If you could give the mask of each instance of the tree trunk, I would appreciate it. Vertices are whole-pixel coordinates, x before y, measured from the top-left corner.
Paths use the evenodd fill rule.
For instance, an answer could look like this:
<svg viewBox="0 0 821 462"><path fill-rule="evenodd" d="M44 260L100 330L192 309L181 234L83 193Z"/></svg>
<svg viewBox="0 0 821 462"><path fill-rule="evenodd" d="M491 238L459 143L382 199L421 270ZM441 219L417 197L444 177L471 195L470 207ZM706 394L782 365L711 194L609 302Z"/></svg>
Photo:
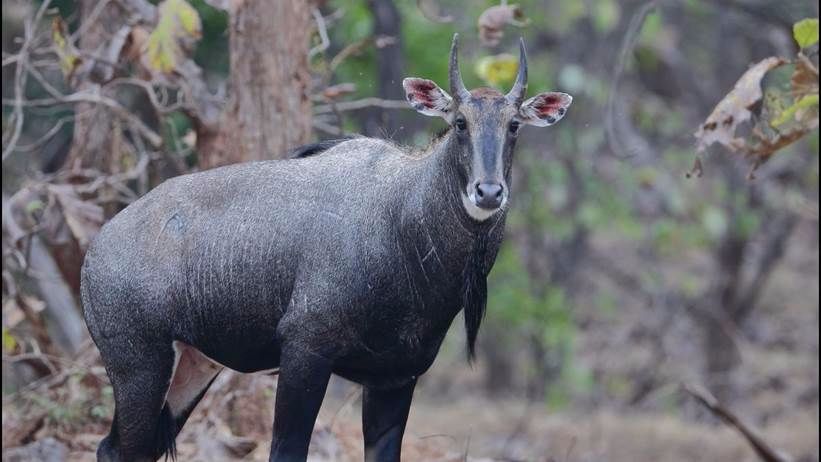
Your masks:
<svg viewBox="0 0 821 462"><path fill-rule="evenodd" d="M375 37L391 37L394 41L376 49L377 85L377 96L384 99L401 100L405 98L402 82L404 76L404 61L401 34L401 17L397 8L392 0L369 0L368 4L372 13L374 24L373 33ZM364 111L362 119L363 133L369 136L376 136L394 139L407 139L409 132L402 129L405 124L407 118L397 111L378 108L372 108ZM420 119L415 117L410 118L411 122Z"/></svg>
<svg viewBox="0 0 821 462"><path fill-rule="evenodd" d="M288 149L304 143L309 139L311 132L310 76L308 66L307 53L312 22L309 2L299 0L281 1L256 0L240 2L231 13L230 38L232 97L218 127L198 127L199 167L206 169L238 162L281 158Z"/></svg>
<svg viewBox="0 0 821 462"><path fill-rule="evenodd" d="M108 107L98 104L83 102L75 105L75 119L72 144L65 164L65 168L92 168L109 174L118 171L118 163L112 160L118 157L119 147L115 146L114 136L116 115ZM117 2L112 2L104 6L97 17L89 18L98 6L98 0L83 0L80 4L81 24L86 28L79 38L79 48L90 56L101 56L104 48L121 27L126 26L127 16ZM104 63L92 63L88 70L75 77L71 83L75 90L87 90L92 91L100 88L99 81L109 79L114 68ZM104 95L112 98L116 95Z"/></svg>

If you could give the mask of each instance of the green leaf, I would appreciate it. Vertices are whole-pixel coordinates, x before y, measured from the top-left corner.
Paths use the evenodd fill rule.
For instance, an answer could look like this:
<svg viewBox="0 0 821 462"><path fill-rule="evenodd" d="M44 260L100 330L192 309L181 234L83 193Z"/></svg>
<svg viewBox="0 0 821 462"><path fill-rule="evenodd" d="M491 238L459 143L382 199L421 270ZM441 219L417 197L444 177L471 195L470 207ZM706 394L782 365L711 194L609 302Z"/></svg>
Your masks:
<svg viewBox="0 0 821 462"><path fill-rule="evenodd" d="M30 215L45 208L45 205L40 199L36 199L29 202L25 205L25 209Z"/></svg>
<svg viewBox="0 0 821 462"><path fill-rule="evenodd" d="M159 7L159 20L156 26L149 36L146 54L149 67L160 72L169 73L175 70L183 52L180 41L186 40L199 39L201 35L201 25L199 16L196 10L184 0L166 0Z"/></svg>
<svg viewBox="0 0 821 462"><path fill-rule="evenodd" d="M819 94L815 94L813 95L806 95L784 110L776 119L772 121L772 126L776 127L780 126L793 119L799 110L813 107L819 105Z"/></svg>
<svg viewBox="0 0 821 462"><path fill-rule="evenodd" d="M4 327L2 330L2 340L3 350L9 353L13 352L17 346L17 342L13 335L11 334L9 330Z"/></svg>
<svg viewBox="0 0 821 462"><path fill-rule="evenodd" d="M807 18L794 24L793 29L793 34L796 41L802 49L813 45L819 41L819 22L817 18Z"/></svg>
<svg viewBox="0 0 821 462"><path fill-rule="evenodd" d="M503 87L512 84L516 76L518 69L518 58L509 54L499 54L501 55L483 57L477 61L475 68L476 74L486 83L495 87Z"/></svg>
<svg viewBox="0 0 821 462"><path fill-rule="evenodd" d="M80 59L72 45L66 37L68 36L66 22L60 17L55 17L52 21L52 39L55 50L59 58L60 66L62 72L65 77L69 77L80 63Z"/></svg>

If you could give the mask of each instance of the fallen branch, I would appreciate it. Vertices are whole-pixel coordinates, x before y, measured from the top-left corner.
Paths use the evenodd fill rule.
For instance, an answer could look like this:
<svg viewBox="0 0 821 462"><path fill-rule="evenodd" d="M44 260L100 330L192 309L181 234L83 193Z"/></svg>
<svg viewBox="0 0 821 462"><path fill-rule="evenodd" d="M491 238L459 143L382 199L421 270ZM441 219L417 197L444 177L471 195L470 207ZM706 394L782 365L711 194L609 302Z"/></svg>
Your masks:
<svg viewBox="0 0 821 462"><path fill-rule="evenodd" d="M746 424L737 416L723 405L705 389L698 386L683 384L682 389L692 396L714 414L727 424L738 430L750 444L758 456L766 462L791 462L794 460L782 451L775 449L768 445L756 431Z"/></svg>

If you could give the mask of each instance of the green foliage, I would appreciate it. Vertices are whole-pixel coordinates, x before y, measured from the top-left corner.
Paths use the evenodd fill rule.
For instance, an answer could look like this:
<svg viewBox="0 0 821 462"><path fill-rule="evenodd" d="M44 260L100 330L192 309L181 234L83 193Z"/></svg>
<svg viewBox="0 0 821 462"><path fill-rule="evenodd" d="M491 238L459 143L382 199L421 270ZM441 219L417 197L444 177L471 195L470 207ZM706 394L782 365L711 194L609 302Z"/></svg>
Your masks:
<svg viewBox="0 0 821 462"><path fill-rule="evenodd" d="M802 49L807 48L815 44L819 41L819 20L816 18L807 18L794 24L793 29L793 35L795 40Z"/></svg>
<svg viewBox="0 0 821 462"><path fill-rule="evenodd" d="M3 351L6 353L13 353L17 346L17 340L6 327L2 327L2 341Z"/></svg>
<svg viewBox="0 0 821 462"><path fill-rule="evenodd" d="M506 53L498 55L483 57L476 61L475 70L476 74L488 85L501 89L509 87L514 81L516 77L518 69L518 57Z"/></svg>
<svg viewBox="0 0 821 462"><path fill-rule="evenodd" d="M783 110L779 116L772 121L772 126L777 127L783 125L796 117L798 111L817 108L819 104L819 94L813 94L811 95L806 95L802 97L787 108Z"/></svg>
<svg viewBox="0 0 821 462"><path fill-rule="evenodd" d="M593 22L598 32L602 34L610 33L618 24L621 16L621 8L615 0L596 0L592 7L592 16Z"/></svg>
<svg viewBox="0 0 821 462"><path fill-rule="evenodd" d="M198 42L193 58L198 65L209 72L222 76L228 76L229 70L228 12L209 6L204 0L192 0L191 5L198 12L202 26L202 39Z"/></svg>
<svg viewBox="0 0 821 462"><path fill-rule="evenodd" d="M534 280L523 264L518 252L509 242L502 247L489 279L488 317L490 322L501 323L509 327L508 331L513 335L517 332L524 332L531 336L539 338L548 351L561 358L561 368L558 379L548 388L547 403L551 408L559 408L566 404L572 395L583 393L590 388L589 372L578 366L573 360L576 329L572 316L571 306L562 287L546 286L543 281Z"/></svg>

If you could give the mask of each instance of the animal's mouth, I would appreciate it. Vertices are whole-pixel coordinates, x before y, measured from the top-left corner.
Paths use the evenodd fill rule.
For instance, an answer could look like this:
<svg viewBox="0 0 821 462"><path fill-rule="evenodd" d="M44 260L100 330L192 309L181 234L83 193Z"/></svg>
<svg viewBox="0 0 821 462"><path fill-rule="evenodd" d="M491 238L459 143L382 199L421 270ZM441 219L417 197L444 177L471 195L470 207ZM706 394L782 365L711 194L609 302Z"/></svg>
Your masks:
<svg viewBox="0 0 821 462"><path fill-rule="evenodd" d="M463 206L469 215L474 219L478 221L485 221L500 211L504 209L507 204L508 198L508 193L504 191L502 199L498 207L492 208L483 207L478 205L478 199L474 193L463 193L459 195L461 196Z"/></svg>

